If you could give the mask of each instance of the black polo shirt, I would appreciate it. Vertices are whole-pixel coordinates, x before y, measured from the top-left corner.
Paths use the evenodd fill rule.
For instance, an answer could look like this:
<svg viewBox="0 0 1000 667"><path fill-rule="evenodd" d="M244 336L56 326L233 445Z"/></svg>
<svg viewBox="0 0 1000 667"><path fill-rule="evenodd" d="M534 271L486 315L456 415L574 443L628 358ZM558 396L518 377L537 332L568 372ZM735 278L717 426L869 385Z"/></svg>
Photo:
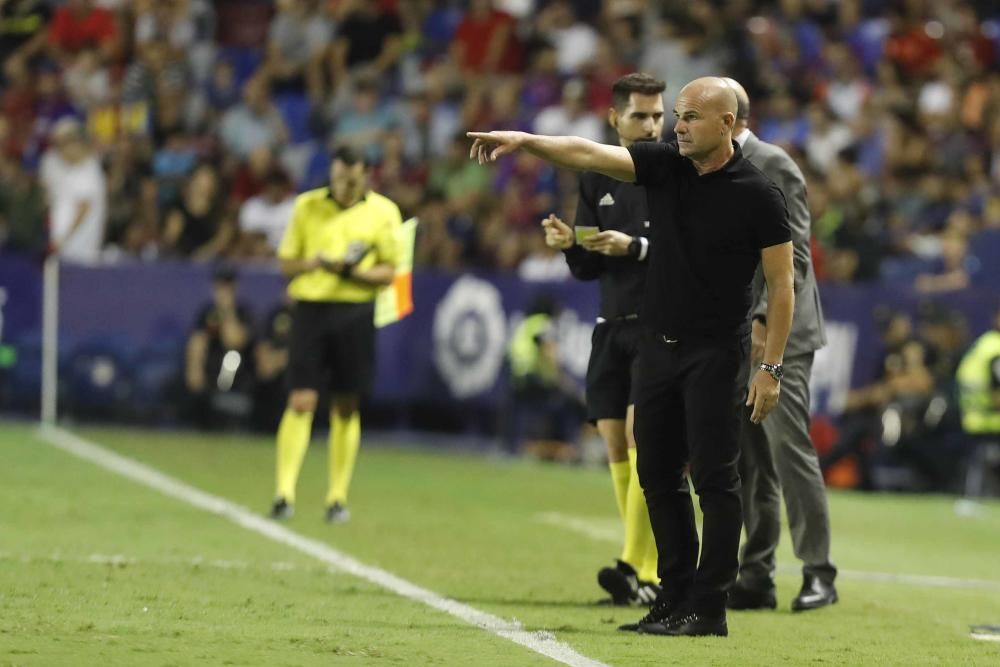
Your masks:
<svg viewBox="0 0 1000 667"><path fill-rule="evenodd" d="M579 177L580 194L574 226L595 226L602 230L616 230L634 237L649 237L649 218L645 190L636 184L622 182L595 172L586 172ZM640 311L647 267L648 251L642 261L632 256L613 257L589 251L575 244L564 252L572 274L579 280L600 280L600 316L608 320L636 314Z"/></svg>
<svg viewBox="0 0 1000 667"><path fill-rule="evenodd" d="M735 154L722 168L699 177L691 161L681 155L674 144L638 142L629 148L635 166L636 184L645 186L651 223L649 267L641 315L643 322L657 333L673 339L719 339L743 335L749 331L749 312L752 302L751 281L760 259L760 249L792 240L783 194L777 186L742 156L741 148L734 142Z"/></svg>

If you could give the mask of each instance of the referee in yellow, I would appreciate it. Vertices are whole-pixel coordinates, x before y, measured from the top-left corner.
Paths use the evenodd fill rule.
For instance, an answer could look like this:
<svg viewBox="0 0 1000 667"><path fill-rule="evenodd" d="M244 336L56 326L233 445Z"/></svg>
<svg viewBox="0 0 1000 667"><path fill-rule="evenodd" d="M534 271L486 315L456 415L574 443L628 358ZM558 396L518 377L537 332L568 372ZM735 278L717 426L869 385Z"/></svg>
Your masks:
<svg viewBox="0 0 1000 667"><path fill-rule="evenodd" d="M328 494L326 500L326 521L343 522L349 519L347 504L348 491L360 442L360 397L372 387L375 358L374 302L378 289L393 282L397 255L395 233L402 221L400 210L391 200L368 189L368 166L361 154L345 146L335 151L330 169L330 186L301 193L295 201L293 215L277 253L283 273L290 279L288 293L294 302L288 373L290 394L277 434L276 493L270 516L280 520L293 515L298 475L310 440L312 423L322 388L331 394Z"/></svg>

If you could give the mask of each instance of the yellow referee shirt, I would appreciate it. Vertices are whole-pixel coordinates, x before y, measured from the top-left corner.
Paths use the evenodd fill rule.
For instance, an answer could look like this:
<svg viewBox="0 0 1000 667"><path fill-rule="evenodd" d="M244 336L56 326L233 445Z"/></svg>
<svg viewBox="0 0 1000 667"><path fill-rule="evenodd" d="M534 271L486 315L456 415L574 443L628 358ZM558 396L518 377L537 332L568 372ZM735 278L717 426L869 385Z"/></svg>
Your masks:
<svg viewBox="0 0 1000 667"><path fill-rule="evenodd" d="M278 251L278 258L285 260L308 260L320 256L332 260L344 258L352 241L371 249L357 265L363 270L382 263L396 264L398 252L395 231L402 223L400 210L391 200L370 190L357 204L345 209L338 205L330 195L329 186L302 193L296 198L291 222L286 230ZM379 287L345 279L321 268L296 276L289 284L288 293L293 299L302 301L363 302L375 300Z"/></svg>

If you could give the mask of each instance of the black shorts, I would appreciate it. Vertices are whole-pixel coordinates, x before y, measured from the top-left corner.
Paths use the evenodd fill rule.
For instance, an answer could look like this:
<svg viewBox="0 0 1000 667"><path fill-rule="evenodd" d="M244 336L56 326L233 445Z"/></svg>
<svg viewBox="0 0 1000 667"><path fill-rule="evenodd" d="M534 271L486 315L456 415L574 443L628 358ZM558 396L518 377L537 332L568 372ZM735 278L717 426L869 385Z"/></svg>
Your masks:
<svg viewBox="0 0 1000 667"><path fill-rule="evenodd" d="M290 389L313 389L319 391L326 389L334 393L364 394L370 390L374 378L375 346L374 308L373 302L360 303L299 301L293 306L288 379Z"/></svg>
<svg viewBox="0 0 1000 667"><path fill-rule="evenodd" d="M587 420L596 421L602 419L625 419L627 406L634 403L633 383L642 331L638 319L618 320L598 323L594 329L586 379Z"/></svg>

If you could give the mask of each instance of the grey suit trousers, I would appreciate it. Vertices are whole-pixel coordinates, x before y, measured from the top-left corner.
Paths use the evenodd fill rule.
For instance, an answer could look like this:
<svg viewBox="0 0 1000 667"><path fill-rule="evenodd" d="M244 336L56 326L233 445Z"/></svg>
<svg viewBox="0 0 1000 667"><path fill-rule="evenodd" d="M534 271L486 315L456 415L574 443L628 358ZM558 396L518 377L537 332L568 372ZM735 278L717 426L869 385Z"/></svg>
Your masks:
<svg viewBox="0 0 1000 667"><path fill-rule="evenodd" d="M759 588L772 587L775 568L775 551L779 541L781 526L781 499L783 494L787 511L794 552L803 565L803 574L814 576L826 583L832 583L838 571L830 561L830 525L825 486L817 456L809 434L810 376L814 352L786 357L779 401L773 412L759 425L752 424L748 417L743 420L740 466L744 520L747 536L742 552L739 578L748 586Z"/></svg>

